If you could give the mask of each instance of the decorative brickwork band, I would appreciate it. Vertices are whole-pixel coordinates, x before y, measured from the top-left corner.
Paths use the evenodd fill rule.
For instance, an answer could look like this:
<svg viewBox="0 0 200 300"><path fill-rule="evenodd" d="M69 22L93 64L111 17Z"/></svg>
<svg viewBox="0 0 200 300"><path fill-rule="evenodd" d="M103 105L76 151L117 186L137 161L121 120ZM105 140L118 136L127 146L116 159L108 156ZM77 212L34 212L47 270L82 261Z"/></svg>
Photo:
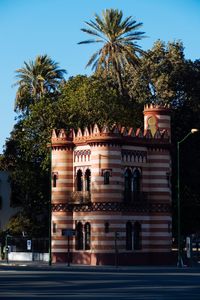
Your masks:
<svg viewBox="0 0 200 300"><path fill-rule="evenodd" d="M101 211L103 212L107 211L112 212L129 212L150 213L170 213L171 211L171 206L170 204L162 203L133 203L111 202L97 202L95 203L91 203L86 205L82 205L62 204L63 203L57 204L53 204L52 207L52 211L55 212L91 212Z"/></svg>

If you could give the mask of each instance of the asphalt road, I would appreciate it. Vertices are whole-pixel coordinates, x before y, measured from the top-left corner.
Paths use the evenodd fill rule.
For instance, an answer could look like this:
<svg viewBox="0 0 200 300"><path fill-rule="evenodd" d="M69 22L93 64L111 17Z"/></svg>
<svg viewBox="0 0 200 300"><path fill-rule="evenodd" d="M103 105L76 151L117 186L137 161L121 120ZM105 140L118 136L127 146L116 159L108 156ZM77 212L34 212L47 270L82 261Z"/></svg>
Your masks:
<svg viewBox="0 0 200 300"><path fill-rule="evenodd" d="M0 266L0 300L17 299L85 299L134 299L143 300L150 299L155 300L159 299L164 300L178 299L185 300L200 299L200 269L196 268L186 268L182 269L172 268L148 268L143 267L127 268L120 267L116 269L112 268L70 267L26 266Z"/></svg>

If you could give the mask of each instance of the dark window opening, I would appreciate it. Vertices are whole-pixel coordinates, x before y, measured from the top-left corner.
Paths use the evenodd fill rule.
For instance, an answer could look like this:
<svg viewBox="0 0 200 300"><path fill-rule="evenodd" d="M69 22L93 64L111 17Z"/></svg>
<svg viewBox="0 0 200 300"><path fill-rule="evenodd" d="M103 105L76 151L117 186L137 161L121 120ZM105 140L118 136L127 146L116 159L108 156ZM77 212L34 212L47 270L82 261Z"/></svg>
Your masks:
<svg viewBox="0 0 200 300"><path fill-rule="evenodd" d="M110 183L110 172L109 171L105 171L103 175L104 177L104 183L105 185Z"/></svg>
<svg viewBox="0 0 200 300"><path fill-rule="evenodd" d="M91 172L88 168L85 173L85 190L89 192L90 192L91 186Z"/></svg>
<svg viewBox="0 0 200 300"><path fill-rule="evenodd" d="M139 222L135 222L134 227L134 250L141 250L141 245L142 247L141 242L141 224Z"/></svg>
<svg viewBox="0 0 200 300"><path fill-rule="evenodd" d="M126 224L126 250L132 250L132 224L129 220Z"/></svg>
<svg viewBox="0 0 200 300"><path fill-rule="evenodd" d="M140 192L140 180L141 176L139 171L140 170L136 169L133 174L133 191L136 192Z"/></svg>
<svg viewBox="0 0 200 300"><path fill-rule="evenodd" d="M132 185L131 187L132 183L132 173L130 169L127 169L124 175L125 179L125 191L129 191L129 193L132 189Z"/></svg>
<svg viewBox="0 0 200 300"><path fill-rule="evenodd" d="M90 223L87 222L84 227L85 227L85 250L90 250L91 236L91 228Z"/></svg>
<svg viewBox="0 0 200 300"><path fill-rule="evenodd" d="M105 233L109 233L109 222L105 222Z"/></svg>
<svg viewBox="0 0 200 300"><path fill-rule="evenodd" d="M77 191L82 191L83 189L82 173L82 171L80 170L78 170L77 175Z"/></svg>
<svg viewBox="0 0 200 300"><path fill-rule="evenodd" d="M57 175L55 174L53 174L53 187L56 187L57 185Z"/></svg>
<svg viewBox="0 0 200 300"><path fill-rule="evenodd" d="M83 226L81 222L78 222L77 226L76 227L76 250L83 250Z"/></svg>
<svg viewBox="0 0 200 300"><path fill-rule="evenodd" d="M53 223L53 234L55 234L57 229L57 224L55 223Z"/></svg>

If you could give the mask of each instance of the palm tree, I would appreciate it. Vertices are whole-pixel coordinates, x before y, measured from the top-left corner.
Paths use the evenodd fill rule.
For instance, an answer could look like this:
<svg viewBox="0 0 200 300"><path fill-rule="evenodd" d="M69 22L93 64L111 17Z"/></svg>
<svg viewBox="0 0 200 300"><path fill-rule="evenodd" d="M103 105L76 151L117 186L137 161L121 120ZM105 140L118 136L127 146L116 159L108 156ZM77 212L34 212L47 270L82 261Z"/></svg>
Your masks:
<svg viewBox="0 0 200 300"><path fill-rule="evenodd" d="M15 108L22 111L29 109L30 104L33 104L39 100L42 96L47 95L51 95L55 94L58 90L59 85L62 80L64 80L64 76L66 71L58 68L58 63L54 62L51 58L46 55L40 55L36 57L35 61L24 62L24 67L16 70L17 75L16 76L18 80L15 84L18 88L15 101Z"/></svg>
<svg viewBox="0 0 200 300"><path fill-rule="evenodd" d="M138 23L130 16L122 20L123 16L123 12L116 9L108 9L102 12L102 19L95 13L95 21L90 20L89 22L84 22L90 27L80 29L84 32L95 37L95 38L83 41L77 44L99 43L103 43L103 47L93 54L86 66L86 67L90 66L97 71L103 70L107 72L113 72L117 77L120 93L124 94L123 93L122 77L124 74L126 65L131 65L136 69L139 65L139 56L145 53L136 42L140 40L144 37L143 34L145 33L137 30L142 26L141 22Z"/></svg>

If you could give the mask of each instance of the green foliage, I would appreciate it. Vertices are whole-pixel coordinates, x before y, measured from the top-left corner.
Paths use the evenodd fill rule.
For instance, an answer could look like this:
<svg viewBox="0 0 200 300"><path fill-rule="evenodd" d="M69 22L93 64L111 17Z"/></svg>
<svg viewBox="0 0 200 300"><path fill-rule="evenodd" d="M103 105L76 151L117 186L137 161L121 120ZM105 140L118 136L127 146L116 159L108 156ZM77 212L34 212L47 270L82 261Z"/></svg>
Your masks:
<svg viewBox="0 0 200 300"><path fill-rule="evenodd" d="M67 83L63 86L62 93L62 99L58 103L59 106L61 119L63 123L67 121L67 126L75 128L88 126L96 123L100 125L118 123L130 126L139 126L141 121L134 112L137 103L134 103L128 98L120 96L118 91L109 81L105 81L102 77L97 78L94 76L90 77L82 76L76 76L76 77L69 79Z"/></svg>
<svg viewBox="0 0 200 300"><path fill-rule="evenodd" d="M59 92L58 88L60 83L64 78L66 71L58 68L58 63L54 62L51 58L46 55L40 55L36 57L35 61L31 61L28 63L24 62L25 67L16 70L17 76L18 81L14 84L18 86L15 103L15 107L16 111L27 113L29 112L30 105L34 104L41 99L44 95L51 95L53 99Z"/></svg>
<svg viewBox="0 0 200 300"><path fill-rule="evenodd" d="M46 228L44 228L48 225L44 223L42 224L39 223L38 220L33 220L30 218L25 214L20 212L21 213L18 213L12 217L10 219L7 225L7 230L11 236L21 236L24 234L29 235L27 236L32 236L36 237L37 236L42 237L40 236L45 236L46 230Z"/></svg>
<svg viewBox="0 0 200 300"><path fill-rule="evenodd" d="M103 44L103 47L93 54L89 61L88 60L87 66L90 66L97 71L102 71L107 74L110 72L116 77L119 85L120 94L124 95L123 90L122 77L125 73L124 71L126 65L130 65L137 69L139 62L139 55L144 53L144 52L137 43L137 42L143 38L144 32L138 31L142 25L141 21L138 23L130 16L123 20L123 12L116 9L107 9L102 12L102 18L95 14L95 21L90 20L89 22L85 22L88 28L80 29L84 32L95 38L83 41L78 44L99 43Z"/></svg>
<svg viewBox="0 0 200 300"><path fill-rule="evenodd" d="M136 71L131 66L126 68L126 82L125 89L127 90L130 97L136 99L140 102L169 103L173 106L182 105L185 99L184 85L185 85L184 79L187 72L187 64L184 58L183 46L181 42L171 42L167 44L159 40L154 44L153 48L147 51L146 54L141 57L140 66Z"/></svg>

